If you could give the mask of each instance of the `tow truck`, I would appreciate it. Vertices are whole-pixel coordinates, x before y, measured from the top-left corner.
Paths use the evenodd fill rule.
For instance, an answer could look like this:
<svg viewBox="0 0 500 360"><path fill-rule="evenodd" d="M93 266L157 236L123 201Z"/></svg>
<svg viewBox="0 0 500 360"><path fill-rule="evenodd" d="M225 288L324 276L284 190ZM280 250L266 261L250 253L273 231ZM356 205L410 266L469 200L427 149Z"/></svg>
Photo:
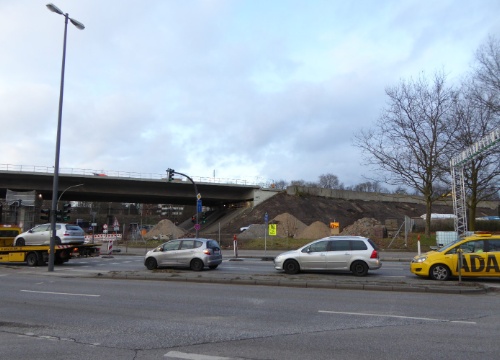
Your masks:
<svg viewBox="0 0 500 360"><path fill-rule="evenodd" d="M0 263L25 263L29 266L42 266L48 263L50 247L49 245L27 246L13 246L13 242L15 237L22 232L22 229L16 225L4 224L0 224ZM61 264L70 260L70 258L78 256L82 257L89 256L100 256L100 244L82 244L80 245L55 245L54 250L54 264Z"/></svg>

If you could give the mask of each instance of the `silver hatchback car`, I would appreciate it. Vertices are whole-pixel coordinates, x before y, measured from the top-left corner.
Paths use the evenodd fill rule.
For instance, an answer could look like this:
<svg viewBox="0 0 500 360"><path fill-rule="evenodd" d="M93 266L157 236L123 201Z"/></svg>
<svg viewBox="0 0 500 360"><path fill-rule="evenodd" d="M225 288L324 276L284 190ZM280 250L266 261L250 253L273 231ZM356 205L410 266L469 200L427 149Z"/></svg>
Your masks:
<svg viewBox="0 0 500 360"><path fill-rule="evenodd" d="M183 238L169 241L146 253L144 260L144 264L148 270L152 270L161 267L168 267L173 266L184 267L188 267L195 271L200 271L207 267L210 269L216 269L222 262L222 253L219 245L217 241L211 239L197 238Z"/></svg>
<svg viewBox="0 0 500 360"><path fill-rule="evenodd" d="M18 235L14 240L13 246L38 245L46 245L50 244L50 236L51 234L50 223L46 224L38 225L27 231ZM55 241L56 245L67 244L83 244L85 239L83 229L77 225L60 223L56 223L56 232Z"/></svg>
<svg viewBox="0 0 500 360"><path fill-rule="evenodd" d="M368 271L378 269L382 266L379 256L377 246L368 238L357 236L330 236L310 243L296 250L286 252L279 255L274 259L275 269L284 271L289 274L295 274L302 270L345 270L350 271L357 276L363 276L367 275Z"/></svg>

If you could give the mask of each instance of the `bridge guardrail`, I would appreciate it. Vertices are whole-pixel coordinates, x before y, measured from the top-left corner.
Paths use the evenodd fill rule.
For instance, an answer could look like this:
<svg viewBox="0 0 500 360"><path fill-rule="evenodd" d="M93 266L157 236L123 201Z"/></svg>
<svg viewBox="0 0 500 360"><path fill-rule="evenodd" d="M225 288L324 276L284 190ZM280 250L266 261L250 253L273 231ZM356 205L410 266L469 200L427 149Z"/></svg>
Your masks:
<svg viewBox="0 0 500 360"><path fill-rule="evenodd" d="M136 179L167 180L167 174L142 173L136 172L119 171L72 168L59 168L59 174L66 175L94 176L113 177ZM234 184L239 185L257 185L263 187L271 187L271 181L258 178L254 180L248 179L236 179L224 178L208 177L192 176L193 180L198 183ZM53 166L22 165L8 164L0 164L0 171L40 173L53 174Z"/></svg>

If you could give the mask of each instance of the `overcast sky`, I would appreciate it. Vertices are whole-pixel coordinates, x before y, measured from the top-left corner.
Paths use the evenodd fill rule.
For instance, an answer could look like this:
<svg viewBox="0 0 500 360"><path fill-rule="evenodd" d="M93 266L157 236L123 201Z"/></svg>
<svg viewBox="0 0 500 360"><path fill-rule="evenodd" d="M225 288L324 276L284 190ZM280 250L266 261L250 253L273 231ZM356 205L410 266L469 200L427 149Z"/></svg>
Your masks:
<svg viewBox="0 0 500 360"><path fill-rule="evenodd" d="M386 0L139 0L56 0L54 4L85 25L85 31L68 24L60 170L71 168L161 174L169 167L191 176L242 179L259 182L285 180L317 181L321 174L335 174L346 187L363 182L370 171L363 164L359 148L353 147L353 136L362 128L372 127L386 105L385 87L399 84L399 80L444 70L451 81L457 81L469 71L475 51L491 35L500 35L500 1L496 0ZM54 163L64 27L64 17L51 12L45 6L50 0L0 0L0 106L1 140L0 164L31 165L52 167Z"/></svg>

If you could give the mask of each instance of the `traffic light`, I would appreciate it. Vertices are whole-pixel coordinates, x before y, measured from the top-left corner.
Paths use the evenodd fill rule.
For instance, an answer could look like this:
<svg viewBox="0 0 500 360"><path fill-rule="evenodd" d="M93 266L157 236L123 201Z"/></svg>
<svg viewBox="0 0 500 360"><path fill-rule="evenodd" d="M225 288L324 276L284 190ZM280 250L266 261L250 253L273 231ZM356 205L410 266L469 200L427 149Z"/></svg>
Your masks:
<svg viewBox="0 0 500 360"><path fill-rule="evenodd" d="M41 215L40 219L50 221L50 216L51 210L49 209L41 209L41 211L42 217Z"/></svg>
<svg viewBox="0 0 500 360"><path fill-rule="evenodd" d="M60 222L63 221L67 222L70 218L70 216L68 215L71 211L71 204L69 203L64 203L63 205L63 209L61 210L56 210L56 221Z"/></svg>
<svg viewBox="0 0 500 360"><path fill-rule="evenodd" d="M64 203L63 205L62 216L62 220L64 221L68 221L70 218L69 214L71 211L71 203Z"/></svg>
<svg viewBox="0 0 500 360"><path fill-rule="evenodd" d="M169 168L170 169L167 169L168 176L168 180L169 182L173 181L174 172L175 172L174 170Z"/></svg>

